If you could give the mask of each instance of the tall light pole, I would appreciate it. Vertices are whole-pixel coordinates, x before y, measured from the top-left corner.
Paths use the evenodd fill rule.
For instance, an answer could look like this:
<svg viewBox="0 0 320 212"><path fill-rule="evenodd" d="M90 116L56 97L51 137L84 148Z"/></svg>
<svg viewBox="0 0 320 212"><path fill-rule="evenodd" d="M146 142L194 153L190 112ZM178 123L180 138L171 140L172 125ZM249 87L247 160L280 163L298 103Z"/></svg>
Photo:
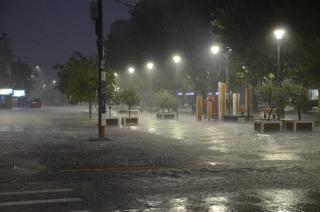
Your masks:
<svg viewBox="0 0 320 212"><path fill-rule="evenodd" d="M176 97L176 115L178 119L178 101L177 90L178 86L177 86L178 84L177 79L178 81L177 77L178 73L177 74L178 70L178 65L181 61L181 57L178 55L174 55L172 58L173 61L175 65L175 91L176 95L175 93Z"/></svg>
<svg viewBox="0 0 320 212"><path fill-rule="evenodd" d="M212 55L212 62L211 66L212 65L211 71L212 73L215 65L215 57L220 51L220 47L216 45L212 45L214 46L211 46L210 51ZM213 83L212 81L211 83Z"/></svg>
<svg viewBox="0 0 320 212"><path fill-rule="evenodd" d="M283 37L285 34L285 30L280 28L281 29L278 29L274 30L274 35L276 39L277 45L277 54L278 52L277 59L277 84L279 87L280 83L280 55L281 41Z"/></svg>
<svg viewBox="0 0 320 212"><path fill-rule="evenodd" d="M148 62L146 66L149 72L149 100L150 112L152 112L152 100L151 102L152 96L152 73L154 66L155 65L151 62Z"/></svg>
<svg viewBox="0 0 320 212"><path fill-rule="evenodd" d="M133 87L134 75L133 77L135 70L135 68L131 66L128 68L128 71L129 75L132 75L131 80L130 77L128 78L130 82L127 84L131 87Z"/></svg>

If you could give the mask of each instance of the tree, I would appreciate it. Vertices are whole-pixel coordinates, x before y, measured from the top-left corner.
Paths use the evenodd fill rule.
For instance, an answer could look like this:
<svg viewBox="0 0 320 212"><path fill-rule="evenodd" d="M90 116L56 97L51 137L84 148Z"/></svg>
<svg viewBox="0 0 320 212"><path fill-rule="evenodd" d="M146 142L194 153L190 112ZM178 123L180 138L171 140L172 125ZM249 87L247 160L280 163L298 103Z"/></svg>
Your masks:
<svg viewBox="0 0 320 212"><path fill-rule="evenodd" d="M291 79L285 79L282 84L282 87L283 91L289 100L289 103L293 105L297 110L299 120L301 120L301 109L306 106L308 105L308 99L305 88L304 88L302 84L295 81Z"/></svg>
<svg viewBox="0 0 320 212"><path fill-rule="evenodd" d="M129 114L129 118L130 116L130 112L132 107L139 104L141 99L140 98L140 97L134 89L131 88L123 90L121 94L121 98L122 102L128 106Z"/></svg>
<svg viewBox="0 0 320 212"><path fill-rule="evenodd" d="M168 112L170 112L170 108L174 108L176 104L176 102L175 97L166 90L161 90L161 91L155 94L155 103L164 113L164 111L166 108Z"/></svg>
<svg viewBox="0 0 320 212"><path fill-rule="evenodd" d="M111 117L111 110L113 106L116 106L120 104L121 102L121 92L117 91L115 92L113 92L112 95L107 95L107 102L109 109L109 117Z"/></svg>
<svg viewBox="0 0 320 212"><path fill-rule="evenodd" d="M270 116L274 108L277 107L279 101L280 95L281 97L281 92L279 88L273 80L270 80L268 79L262 82L261 82L257 85L256 92L258 99L266 103L270 109L268 116L268 121L270 120Z"/></svg>
<svg viewBox="0 0 320 212"><path fill-rule="evenodd" d="M274 0L260 0L258 5L255 1L233 0L220 1L215 8L212 8L212 27L218 41L232 48L232 53L230 57L234 72L236 74L241 71L241 67L245 65L249 73L249 83L255 85L269 73L276 74L276 43L272 33L275 28L281 26L285 27L288 35L281 41L281 68L280 79L289 76L299 80L306 84L311 85L320 84L320 78L317 71L320 67L319 59L320 51L320 37L318 27L317 27L320 20L319 6L316 6L312 1L290 0L284 0L280 1Z"/></svg>
<svg viewBox="0 0 320 212"><path fill-rule="evenodd" d="M97 59L94 57L83 56L82 53L74 52L65 64L59 65L55 65L54 67L57 71L58 80L57 87L67 98L71 104L75 104L81 102L89 102L89 117L91 120L92 103L97 101L98 74ZM113 74L107 71L106 70L106 75L107 84L106 82L107 97L112 97L114 90L114 81Z"/></svg>
<svg viewBox="0 0 320 212"><path fill-rule="evenodd" d="M207 81L208 75L207 70L210 59L210 55L207 50L212 41L212 35L210 32L210 16L211 7L215 6L215 1L211 0L193 1L195 0L164 0L156 1L142 0L137 2L131 12L131 17L126 26L126 30L123 30L124 22L121 26L122 32L119 30L110 34L106 43L106 53L107 61L112 69L117 71L126 70L126 66L130 63L139 66L144 66L147 59L151 59L157 62L157 69L162 71L154 74L156 74L154 89L162 89L175 90L174 73L174 65L171 61L171 56L178 52L183 58L183 63L179 64L179 68L178 73L179 81L177 86L183 90L195 89L206 95L212 82ZM186 81L188 83L180 83ZM205 56L203 56L205 50Z"/></svg>

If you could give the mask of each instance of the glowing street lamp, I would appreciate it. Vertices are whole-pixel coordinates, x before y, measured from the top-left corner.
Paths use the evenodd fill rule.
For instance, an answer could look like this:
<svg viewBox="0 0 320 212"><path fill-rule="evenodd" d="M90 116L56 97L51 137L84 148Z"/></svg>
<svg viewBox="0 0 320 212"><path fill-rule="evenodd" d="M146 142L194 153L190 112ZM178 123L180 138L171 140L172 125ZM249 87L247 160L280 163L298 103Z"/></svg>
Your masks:
<svg viewBox="0 0 320 212"><path fill-rule="evenodd" d="M215 55L219 53L220 49L220 47L219 46L215 46L215 45L210 48L211 53Z"/></svg>
<svg viewBox="0 0 320 212"><path fill-rule="evenodd" d="M285 30L283 29L278 29L274 30L274 35L277 40L281 40L285 34Z"/></svg>
<svg viewBox="0 0 320 212"><path fill-rule="evenodd" d="M151 102L152 96L152 72L154 67L154 63L150 62L149 61L146 65L146 67L149 72L149 98L150 110L152 113L152 108L151 104L152 100Z"/></svg>
<svg viewBox="0 0 320 212"><path fill-rule="evenodd" d="M277 83L279 87L280 84L280 53L281 41L283 38L285 34L285 30L280 28L275 30L274 31L274 35L276 39L277 43L277 53L278 51L277 60Z"/></svg>
<svg viewBox="0 0 320 212"><path fill-rule="evenodd" d="M174 55L172 58L172 59L175 64L175 86L176 90L175 88L176 96L176 115L178 119L178 104L177 89L177 82L178 84L177 79L178 65L181 61L181 57L178 55Z"/></svg>
<svg viewBox="0 0 320 212"><path fill-rule="evenodd" d="M181 59L182 58L178 55L174 55L172 58L174 63L176 64L180 63Z"/></svg>
<svg viewBox="0 0 320 212"><path fill-rule="evenodd" d="M151 62L148 62L147 65L146 65L148 70L152 70L154 66L155 65Z"/></svg>
<svg viewBox="0 0 320 212"><path fill-rule="evenodd" d="M128 70L129 73L132 74L134 73L135 69L133 67L129 67Z"/></svg>

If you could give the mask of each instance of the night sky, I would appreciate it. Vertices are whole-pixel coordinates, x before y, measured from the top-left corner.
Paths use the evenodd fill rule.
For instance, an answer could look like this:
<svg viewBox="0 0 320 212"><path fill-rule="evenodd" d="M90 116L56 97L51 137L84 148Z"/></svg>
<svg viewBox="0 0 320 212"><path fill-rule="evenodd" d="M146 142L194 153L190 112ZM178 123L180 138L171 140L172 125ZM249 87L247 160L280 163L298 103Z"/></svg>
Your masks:
<svg viewBox="0 0 320 212"><path fill-rule="evenodd" d="M65 62L72 52L78 51L86 55L92 55L96 54L96 39L94 25L89 16L89 6L90 0L0 0L0 32L6 32L11 39L11 45L14 55L23 57L21 60L33 65L39 65L50 81L56 76L51 67L55 64ZM104 17L104 35L105 39L110 29L110 24L116 20L129 18L128 8L112 0L103 0L104 8L103 7ZM133 3L135 0L126 1L127 2Z"/></svg>

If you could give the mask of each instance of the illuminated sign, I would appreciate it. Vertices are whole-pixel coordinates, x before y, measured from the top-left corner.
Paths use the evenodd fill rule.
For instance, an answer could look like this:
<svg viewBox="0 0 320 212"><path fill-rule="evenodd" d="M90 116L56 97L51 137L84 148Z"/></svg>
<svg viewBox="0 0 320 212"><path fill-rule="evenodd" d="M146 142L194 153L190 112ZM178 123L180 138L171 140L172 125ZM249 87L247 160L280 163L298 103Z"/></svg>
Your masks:
<svg viewBox="0 0 320 212"><path fill-rule="evenodd" d="M25 90L13 90L13 97L24 97L25 95Z"/></svg>
<svg viewBox="0 0 320 212"><path fill-rule="evenodd" d="M7 89L0 89L0 95L11 95L13 91L14 90L10 89L6 88Z"/></svg>

